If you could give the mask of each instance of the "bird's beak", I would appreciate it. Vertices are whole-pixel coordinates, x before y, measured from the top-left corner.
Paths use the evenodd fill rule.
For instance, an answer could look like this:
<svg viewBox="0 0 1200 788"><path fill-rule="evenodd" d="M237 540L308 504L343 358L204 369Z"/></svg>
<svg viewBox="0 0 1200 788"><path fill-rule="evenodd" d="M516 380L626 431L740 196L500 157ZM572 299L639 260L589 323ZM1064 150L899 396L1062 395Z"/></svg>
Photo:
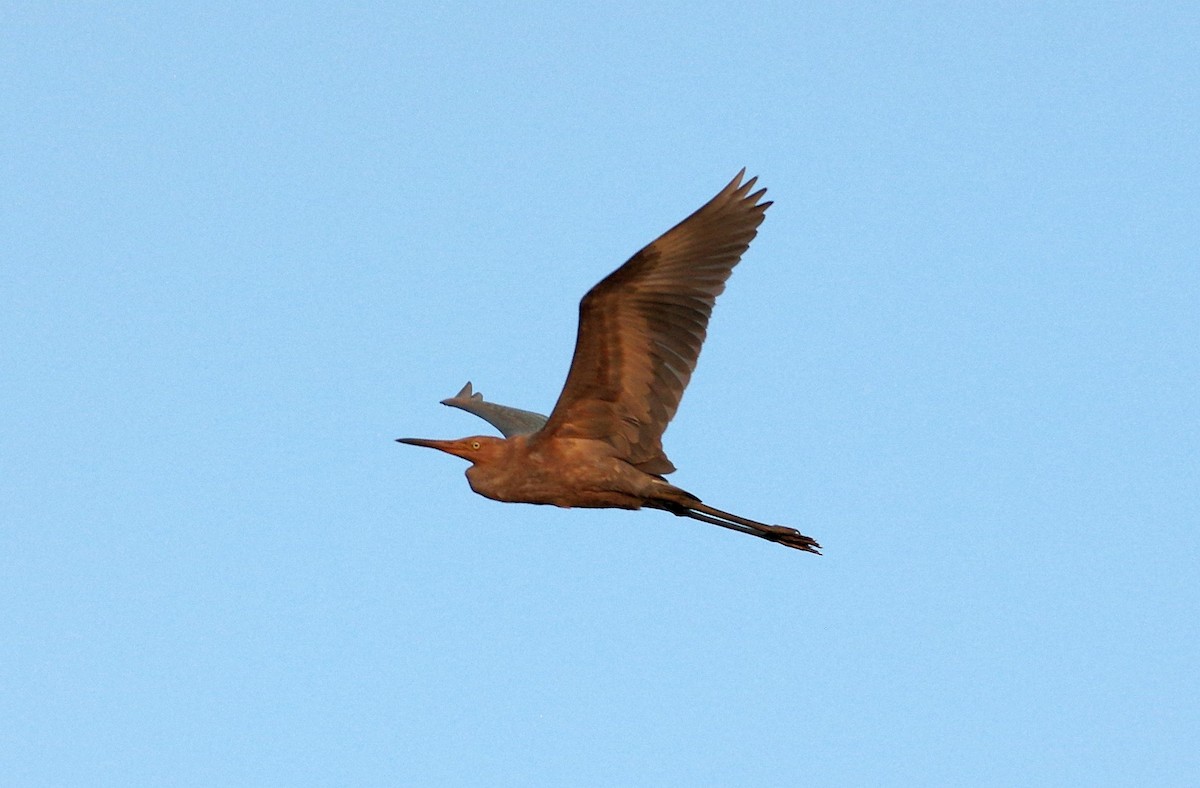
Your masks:
<svg viewBox="0 0 1200 788"><path fill-rule="evenodd" d="M397 442L405 444L430 448L461 457L465 457L467 449L460 441L454 440L443 440L408 438L398 438Z"/></svg>

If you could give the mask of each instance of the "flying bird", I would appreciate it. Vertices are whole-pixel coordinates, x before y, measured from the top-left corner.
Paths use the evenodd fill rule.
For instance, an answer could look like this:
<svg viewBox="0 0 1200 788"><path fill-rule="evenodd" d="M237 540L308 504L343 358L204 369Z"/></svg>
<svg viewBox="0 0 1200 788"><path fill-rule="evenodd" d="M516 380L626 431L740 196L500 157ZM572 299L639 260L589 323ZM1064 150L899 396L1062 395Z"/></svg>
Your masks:
<svg viewBox="0 0 1200 788"><path fill-rule="evenodd" d="M753 238L771 202L762 200L766 189L753 190L757 178L743 182L744 170L702 207L633 256L587 293L580 303L576 345L565 385L548 419L537 414L487 403L467 385L457 396L442 402L470 411L494 424L507 437L475 436L454 440L400 438L401 443L438 449L471 462L465 476L474 492L494 500L571 507L636 509L650 507L818 554L819 543L793 528L759 522L713 508L663 478L675 470L662 447L661 437L676 411L697 362L715 300Z"/></svg>

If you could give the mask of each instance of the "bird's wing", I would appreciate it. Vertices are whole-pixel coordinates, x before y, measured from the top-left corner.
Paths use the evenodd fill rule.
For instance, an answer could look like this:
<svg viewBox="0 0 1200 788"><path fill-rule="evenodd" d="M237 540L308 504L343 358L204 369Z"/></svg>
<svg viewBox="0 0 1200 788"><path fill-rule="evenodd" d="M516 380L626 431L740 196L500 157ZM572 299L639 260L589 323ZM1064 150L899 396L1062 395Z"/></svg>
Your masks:
<svg viewBox="0 0 1200 788"><path fill-rule="evenodd" d="M756 178L743 182L744 169L712 200L643 249L589 291L582 300L575 352L564 388L539 438L577 437L607 440L622 458L646 472L664 474L675 470L662 450L661 437L675 413L696 364L716 297L724 290L726 280L755 235L770 202L759 202L766 189L751 193Z"/></svg>
<svg viewBox="0 0 1200 788"><path fill-rule="evenodd" d="M487 421L495 427L507 438L517 435L530 434L540 430L548 418L540 414L485 401L480 393L473 391L470 381L453 397L441 401L442 405L452 406L473 414Z"/></svg>

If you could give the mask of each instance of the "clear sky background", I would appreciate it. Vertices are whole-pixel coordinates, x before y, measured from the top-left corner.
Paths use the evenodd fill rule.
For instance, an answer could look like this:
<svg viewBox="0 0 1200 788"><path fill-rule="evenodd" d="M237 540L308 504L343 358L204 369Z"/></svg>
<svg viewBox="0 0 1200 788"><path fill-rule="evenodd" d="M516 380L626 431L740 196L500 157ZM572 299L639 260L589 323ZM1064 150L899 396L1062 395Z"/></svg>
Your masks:
<svg viewBox="0 0 1200 788"><path fill-rule="evenodd" d="M5 785L996 785L1194 786L1200 762L1200 17L1193 3L719 4L140 4L8 4L0 13L0 771ZM491 400L547 413L556 398L573 349L578 299L597 280L713 195L744 165L777 201L717 307L698 370L665 441L679 484L721 508L798 527L826 546L820 558L658 512L574 511L494 503L469 492L459 459L393 443L395 436L456 437L490 431L481 420L437 404L470 380Z"/></svg>

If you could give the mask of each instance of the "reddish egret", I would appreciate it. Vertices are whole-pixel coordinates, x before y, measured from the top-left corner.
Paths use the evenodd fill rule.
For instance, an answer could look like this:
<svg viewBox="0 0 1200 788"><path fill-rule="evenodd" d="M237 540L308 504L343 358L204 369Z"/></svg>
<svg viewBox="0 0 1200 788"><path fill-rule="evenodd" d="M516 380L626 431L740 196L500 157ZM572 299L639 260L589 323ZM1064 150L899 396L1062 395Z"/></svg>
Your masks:
<svg viewBox="0 0 1200 788"><path fill-rule="evenodd" d="M818 542L792 528L753 521L706 505L696 496L667 482L663 476L676 470L662 449L661 437L675 413L697 362L715 300L757 231L771 202L760 202L766 190L753 191L755 177L743 183L744 169L708 203L643 249L589 291L581 301L576 346L565 385L549 418L529 432L529 420L515 424L506 418L515 413L541 418L536 414L486 403L468 387L444 403L464 408L494 423L507 437L475 436L456 440L398 439L403 443L437 449L470 461L466 476L473 491L494 500L573 507L638 509L656 508L817 554Z"/></svg>

